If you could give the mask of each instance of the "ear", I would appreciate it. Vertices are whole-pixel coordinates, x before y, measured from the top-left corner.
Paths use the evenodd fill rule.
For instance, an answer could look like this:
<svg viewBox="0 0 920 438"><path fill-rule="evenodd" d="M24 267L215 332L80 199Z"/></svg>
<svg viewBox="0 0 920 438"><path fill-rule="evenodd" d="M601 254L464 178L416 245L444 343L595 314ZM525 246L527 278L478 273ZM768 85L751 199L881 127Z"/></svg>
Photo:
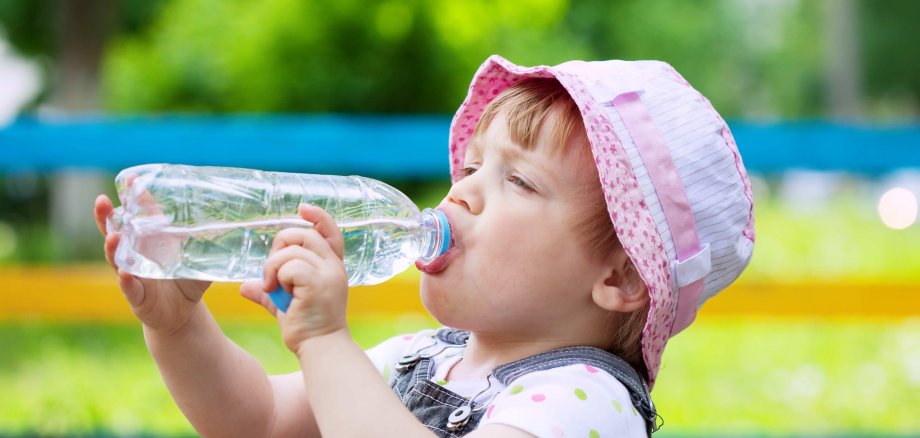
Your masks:
<svg viewBox="0 0 920 438"><path fill-rule="evenodd" d="M629 313L640 309L648 302L648 294L641 279L633 267L627 254L621 249L614 255L606 265L606 269L597 279L592 290L592 300L600 307L606 310L624 313Z"/></svg>

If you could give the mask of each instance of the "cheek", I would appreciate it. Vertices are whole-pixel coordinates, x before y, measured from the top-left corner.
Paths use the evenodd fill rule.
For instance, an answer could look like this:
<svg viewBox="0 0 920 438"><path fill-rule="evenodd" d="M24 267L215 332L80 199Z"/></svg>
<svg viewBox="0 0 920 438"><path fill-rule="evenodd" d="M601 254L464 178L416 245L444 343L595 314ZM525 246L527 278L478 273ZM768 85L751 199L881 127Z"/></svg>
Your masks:
<svg viewBox="0 0 920 438"><path fill-rule="evenodd" d="M555 269L554 263L559 245L557 231L534 215L524 215L511 220L493 222L494 226L484 231L476 241L475 256L467 260L471 265L471 271L476 273L484 282L499 287L515 285L523 286L532 282L539 282L541 277L545 277Z"/></svg>
<svg viewBox="0 0 920 438"><path fill-rule="evenodd" d="M475 260L482 267L487 268L491 267L496 268L504 264L512 263L522 258L528 258L534 246L534 236L539 232L528 218L517 215L511 215L511 217L501 217L494 220L483 221L483 228L479 231L475 242L477 255Z"/></svg>

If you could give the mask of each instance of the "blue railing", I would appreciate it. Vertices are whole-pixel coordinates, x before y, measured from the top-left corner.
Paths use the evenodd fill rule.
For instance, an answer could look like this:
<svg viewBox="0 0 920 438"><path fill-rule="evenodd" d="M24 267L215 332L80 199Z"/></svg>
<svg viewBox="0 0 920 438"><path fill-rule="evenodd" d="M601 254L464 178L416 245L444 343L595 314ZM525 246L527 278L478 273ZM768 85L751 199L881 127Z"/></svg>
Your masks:
<svg viewBox="0 0 920 438"><path fill-rule="evenodd" d="M269 115L265 116L162 116L51 121L23 118L0 130L0 173L27 171L50 172L65 168L84 168L114 171L140 163L158 162L249 167L269 170L361 175L415 179L445 178L447 174L447 138L450 116ZM765 124L742 121L729 121L750 172L773 173L795 168L850 172L868 175L882 174L904 168L920 168L920 123L887 126L853 125L824 122L784 122Z"/></svg>

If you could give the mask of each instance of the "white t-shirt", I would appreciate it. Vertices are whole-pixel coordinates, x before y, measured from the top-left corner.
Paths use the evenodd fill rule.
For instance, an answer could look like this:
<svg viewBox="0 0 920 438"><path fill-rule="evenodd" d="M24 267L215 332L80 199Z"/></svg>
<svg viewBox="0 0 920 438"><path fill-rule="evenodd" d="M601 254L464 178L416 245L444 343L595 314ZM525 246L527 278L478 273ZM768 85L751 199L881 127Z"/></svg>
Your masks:
<svg viewBox="0 0 920 438"><path fill-rule="evenodd" d="M450 368L462 358L463 347L448 348L434 337L435 330L426 330L414 334L393 337L367 351L368 356L387 381L391 383L398 377L393 365L403 356L424 349L420 354L426 356L437 353L433 357L435 373L430 380L463 397L475 397L475 402L487 405L478 427L490 424L502 424L514 427L538 437L647 437L644 420L635 410L626 387L609 373L584 364L578 364L529 373L511 382L507 387L494 378L463 381L446 381Z"/></svg>

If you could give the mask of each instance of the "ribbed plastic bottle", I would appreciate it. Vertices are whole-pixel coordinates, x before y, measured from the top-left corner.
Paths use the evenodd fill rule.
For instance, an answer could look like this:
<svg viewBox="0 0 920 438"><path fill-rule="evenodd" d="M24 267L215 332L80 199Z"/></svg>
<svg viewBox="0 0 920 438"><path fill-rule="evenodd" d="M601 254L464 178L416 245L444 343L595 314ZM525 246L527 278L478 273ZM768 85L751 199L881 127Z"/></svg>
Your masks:
<svg viewBox="0 0 920 438"><path fill-rule="evenodd" d="M444 213L433 209L419 210L410 199L396 189L382 182L358 176L338 176L268 172L243 168L206 167L166 164L148 164L125 169L117 175L115 182L121 204L107 220L107 227L122 234L115 256L115 265L136 276L160 279L195 279L215 281L240 281L261 279L263 266L275 235L283 228L312 226L298 216L297 207L301 202L321 207L334 217L343 234L345 244L344 259L350 285L370 285L380 283L403 271L418 259L427 264L450 247L450 227Z"/></svg>

